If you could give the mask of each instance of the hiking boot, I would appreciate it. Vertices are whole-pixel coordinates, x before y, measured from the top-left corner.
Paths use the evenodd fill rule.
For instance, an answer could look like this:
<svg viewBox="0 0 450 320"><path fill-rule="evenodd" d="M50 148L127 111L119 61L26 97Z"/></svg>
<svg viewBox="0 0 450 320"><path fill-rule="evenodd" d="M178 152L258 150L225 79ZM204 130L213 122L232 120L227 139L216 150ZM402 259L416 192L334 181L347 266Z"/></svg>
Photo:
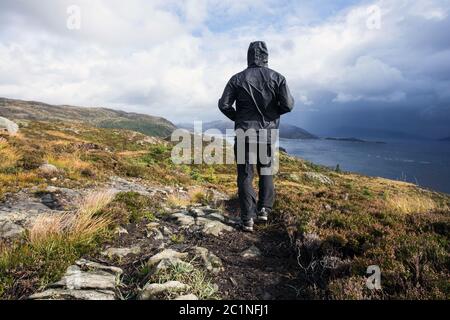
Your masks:
<svg viewBox="0 0 450 320"><path fill-rule="evenodd" d="M245 221L241 221L240 226L243 231L249 232L253 232L255 230L253 229L254 223L253 218L249 218L251 219Z"/></svg>
<svg viewBox="0 0 450 320"><path fill-rule="evenodd" d="M267 222L268 220L268 216L270 212L270 209L266 208L263 207L262 209L257 212L257 220L260 222Z"/></svg>

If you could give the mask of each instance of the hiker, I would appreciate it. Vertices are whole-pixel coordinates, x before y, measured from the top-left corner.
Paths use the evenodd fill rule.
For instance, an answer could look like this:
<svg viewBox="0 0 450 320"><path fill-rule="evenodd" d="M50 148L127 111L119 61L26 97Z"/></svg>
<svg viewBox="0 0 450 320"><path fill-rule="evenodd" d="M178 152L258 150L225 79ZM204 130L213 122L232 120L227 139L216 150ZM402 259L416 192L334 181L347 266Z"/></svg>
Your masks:
<svg viewBox="0 0 450 320"><path fill-rule="evenodd" d="M273 182L273 174L262 174L263 169L271 166L273 162L273 151L270 136L271 129L278 129L281 115L291 111L294 106L294 100L290 93L285 77L268 67L268 50L264 41L258 41L250 43L247 55L248 68L235 75L229 80L219 101L218 106L222 113L234 122L236 135L242 131L247 132L256 132L256 140L251 138L251 134L245 138L245 149L237 148L239 139L235 138L235 156L237 160L244 159L244 161L237 161L237 180L239 201L241 212L241 226L244 231L252 232L255 218L261 222L267 221L274 202L275 192ZM258 202L252 184L255 168L255 162L259 178L259 195ZM262 160L259 150L264 146L268 152L269 162ZM256 149L256 161L250 161L252 152ZM232 107L236 101L236 108ZM264 135L267 139L260 139Z"/></svg>

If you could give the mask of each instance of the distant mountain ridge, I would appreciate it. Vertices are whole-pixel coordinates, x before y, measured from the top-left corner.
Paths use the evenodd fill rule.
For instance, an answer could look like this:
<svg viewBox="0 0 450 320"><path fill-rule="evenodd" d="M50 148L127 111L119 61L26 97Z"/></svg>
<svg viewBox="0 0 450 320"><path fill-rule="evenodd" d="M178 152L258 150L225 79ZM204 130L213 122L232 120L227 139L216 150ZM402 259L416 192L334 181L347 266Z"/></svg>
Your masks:
<svg viewBox="0 0 450 320"><path fill-rule="evenodd" d="M85 122L103 128L119 128L132 130L153 136L165 137L171 134L177 127L165 118L135 113L131 113L119 110L97 107L80 107L65 105L52 105L40 102L19 100L15 99L0 98L0 116L13 120L32 120L45 121L52 120Z"/></svg>
<svg viewBox="0 0 450 320"><path fill-rule="evenodd" d="M446 138L439 139L439 141L450 142L450 137L444 137Z"/></svg>
<svg viewBox="0 0 450 320"><path fill-rule="evenodd" d="M328 136L353 137L357 137L361 139L380 139L384 140L388 139L411 140L428 140L429 138L415 134L399 131L372 128L358 127L346 126L342 127L336 128L327 133Z"/></svg>
<svg viewBox="0 0 450 320"><path fill-rule="evenodd" d="M318 137L303 129L294 125L287 124L281 123L280 126L280 138L291 139L318 139ZM226 133L226 129L234 129L234 123L230 121L216 120L217 121L203 122L202 125L202 129L203 131L211 129L218 129L222 134ZM183 128L189 130L193 130L193 123L179 123L177 127Z"/></svg>

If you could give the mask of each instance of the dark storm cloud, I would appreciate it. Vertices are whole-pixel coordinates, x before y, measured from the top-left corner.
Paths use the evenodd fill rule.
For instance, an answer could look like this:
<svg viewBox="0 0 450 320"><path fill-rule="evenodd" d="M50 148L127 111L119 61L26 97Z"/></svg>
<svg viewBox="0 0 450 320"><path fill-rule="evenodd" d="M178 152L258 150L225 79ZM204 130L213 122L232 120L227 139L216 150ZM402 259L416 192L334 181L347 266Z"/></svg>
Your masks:
<svg viewBox="0 0 450 320"><path fill-rule="evenodd" d="M0 3L0 96L85 105L100 105L165 116L176 122L198 119L210 120L221 118L215 104L227 80L245 66L245 56L248 43L256 39L266 40L270 53L269 66L286 75L297 102L297 109L285 120L318 132L332 132L334 128L361 126L402 131L433 137L450 135L450 39L449 0L363 1L338 1L330 5L320 1L286 2L263 1L257 7L251 0L165 1L161 0L101 1L15 1L5 0ZM82 10L82 28L77 33L66 28L67 6L77 4ZM367 22L371 17L368 7L374 5L381 10L380 29L368 29Z"/></svg>

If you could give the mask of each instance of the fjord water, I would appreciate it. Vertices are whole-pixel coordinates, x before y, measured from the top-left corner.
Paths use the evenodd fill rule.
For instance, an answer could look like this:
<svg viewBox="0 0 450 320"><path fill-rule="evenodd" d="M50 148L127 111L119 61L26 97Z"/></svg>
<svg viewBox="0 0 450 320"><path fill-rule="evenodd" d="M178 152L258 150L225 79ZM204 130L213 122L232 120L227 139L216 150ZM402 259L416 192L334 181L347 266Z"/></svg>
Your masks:
<svg viewBox="0 0 450 320"><path fill-rule="evenodd" d="M313 140L298 140L280 139L280 146L286 149L289 154L296 155L311 162L335 168L338 163L342 171L350 171L372 176L378 176L386 178L410 182L438 191L450 193L450 143L446 142L432 141L388 141L384 144L365 142L338 141L321 139Z"/></svg>

